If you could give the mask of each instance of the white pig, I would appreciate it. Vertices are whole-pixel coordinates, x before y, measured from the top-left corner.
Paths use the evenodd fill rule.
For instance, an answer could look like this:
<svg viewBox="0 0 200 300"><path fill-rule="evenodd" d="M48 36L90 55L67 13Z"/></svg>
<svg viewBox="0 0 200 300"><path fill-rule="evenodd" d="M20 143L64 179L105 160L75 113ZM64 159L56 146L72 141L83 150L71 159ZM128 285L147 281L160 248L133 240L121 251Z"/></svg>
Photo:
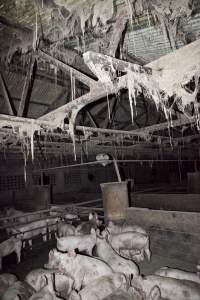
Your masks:
<svg viewBox="0 0 200 300"><path fill-rule="evenodd" d="M101 237L98 235L97 239L96 248L96 252L97 256L101 258L103 260L112 268L114 272L119 272L123 273L127 275L137 275L139 274L139 270L136 264L130 260L128 260L118 255L109 244L106 240L105 238Z"/></svg>
<svg viewBox="0 0 200 300"><path fill-rule="evenodd" d="M89 221L85 222L83 222L79 225L77 227L75 231L76 236L77 235L81 235L88 234L90 233L92 228L94 228L96 230L102 223L99 219L97 214L95 213L90 213L88 219L89 217Z"/></svg>
<svg viewBox="0 0 200 300"><path fill-rule="evenodd" d="M46 286L48 279L48 284L53 278L55 288L56 292L58 292L62 297L63 293L67 298L69 296L71 292L73 287L74 281L71 277L65 274L63 274L57 270L36 269L28 273L26 277L25 278L25 282L26 282L36 290L37 292L41 290L42 288ZM52 276L52 274L54 274L54 279Z"/></svg>
<svg viewBox="0 0 200 300"><path fill-rule="evenodd" d="M12 274L7 273L4 273L0 274L0 300L2 296L8 288L10 286L13 284L18 280L16 276Z"/></svg>
<svg viewBox="0 0 200 300"><path fill-rule="evenodd" d="M150 260L151 254L149 247L149 237L146 235L141 233L135 232L121 232L123 233L115 234L108 234L108 240L112 247L116 252L120 254L120 251L123 250L137 250L144 254L146 254L148 260Z"/></svg>
<svg viewBox="0 0 200 300"><path fill-rule="evenodd" d="M129 232L134 231L132 232L137 232L147 235L147 233L142 227L135 225L130 225L124 224L120 226L115 224L111 221L110 220L107 226L108 231L112 234L115 234L125 232Z"/></svg>
<svg viewBox="0 0 200 300"><path fill-rule="evenodd" d="M177 269L174 269L166 267L162 267L153 274L157 275L162 276L173 278L174 278L182 280L187 280L195 282L200 284L200 278L197 274L181 270Z"/></svg>
<svg viewBox="0 0 200 300"><path fill-rule="evenodd" d="M22 225L15 226L14 228L11 228L11 232L21 239L24 240L26 240L27 238L30 247L32 250L32 238L41 234L42 234L43 240L44 242L47 241L47 224L46 220L39 220L41 221L37 221ZM23 247L25 246L25 242L23 240Z"/></svg>
<svg viewBox="0 0 200 300"><path fill-rule="evenodd" d="M114 273L114 274L107 276L103 276L93 281L79 292L80 297L81 295L81 300L101 300L117 289L121 288L123 290L127 290L128 288L128 284L126 278L124 274L118 273Z"/></svg>
<svg viewBox="0 0 200 300"><path fill-rule="evenodd" d="M57 300L62 299L57 297L53 286L53 279L49 281L48 281L47 277L46 279L47 283L45 287L44 287L39 291L32 295L29 299L30 300Z"/></svg>
<svg viewBox="0 0 200 300"><path fill-rule="evenodd" d="M144 298L141 294L138 293L136 296L136 294L134 295L129 291L127 292L123 290L119 289L114 292L102 300L162 300L161 295L160 289L156 286L154 287L153 287L148 296Z"/></svg>
<svg viewBox="0 0 200 300"><path fill-rule="evenodd" d="M199 300L200 298L200 285L194 282L190 281L182 280L166 277L164 277L156 275L150 275L143 278L140 276L136 276L132 279L131 284L134 287L136 291L140 291L146 295L147 298L151 291L151 290L154 286L158 286L161 292L161 296L165 299L165 298L169 300Z"/></svg>
<svg viewBox="0 0 200 300"><path fill-rule="evenodd" d="M58 238L56 235L57 243L57 249L64 252L69 252L74 250L78 248L79 252L85 251L87 254L92 256L92 251L96 243L96 233L94 229L92 227L91 232L92 233L88 235L74 236L70 236Z"/></svg>
<svg viewBox="0 0 200 300"><path fill-rule="evenodd" d="M53 217L55 218L50 218L46 219L47 226L48 228L49 236L50 240L53 236L53 233L56 233L58 228L58 223L60 219L59 217Z"/></svg>
<svg viewBox="0 0 200 300"><path fill-rule="evenodd" d="M29 299L35 292L35 290L30 286L26 283L25 282L17 281L6 290L1 299L2 300L18 300L16 299L23 300L29 300Z"/></svg>
<svg viewBox="0 0 200 300"><path fill-rule="evenodd" d="M0 269L2 269L2 259L3 257L8 255L14 252L16 253L17 257L17 263L20 263L21 259L21 255L22 241L20 239L13 237L11 237L7 240L6 240L0 244Z"/></svg>
<svg viewBox="0 0 200 300"><path fill-rule="evenodd" d="M61 237L65 237L71 235L75 235L75 227L73 225L65 223L65 222L60 221L58 224L58 236Z"/></svg>
<svg viewBox="0 0 200 300"><path fill-rule="evenodd" d="M144 261L145 257L144 258L144 253L143 251L131 249L132 250L120 250L120 254L121 256L134 261L139 263L140 262Z"/></svg>
<svg viewBox="0 0 200 300"><path fill-rule="evenodd" d="M69 274L75 281L74 288L78 291L85 286L97 278L105 275L109 275L113 273L112 269L104 262L96 258L78 254L74 252L68 253L61 253L54 249L50 251L48 264L45 265L45 268L52 269L57 269L66 274Z"/></svg>

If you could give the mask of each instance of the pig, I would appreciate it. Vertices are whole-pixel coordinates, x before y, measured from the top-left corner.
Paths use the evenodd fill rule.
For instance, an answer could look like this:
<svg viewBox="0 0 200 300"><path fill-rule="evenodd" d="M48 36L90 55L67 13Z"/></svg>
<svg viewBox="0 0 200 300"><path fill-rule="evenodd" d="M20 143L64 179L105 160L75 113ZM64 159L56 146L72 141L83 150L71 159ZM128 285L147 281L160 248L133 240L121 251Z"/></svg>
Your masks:
<svg viewBox="0 0 200 300"><path fill-rule="evenodd" d="M79 215L67 213L63 215L63 218L67 220L79 220L81 219L77 216Z"/></svg>
<svg viewBox="0 0 200 300"><path fill-rule="evenodd" d="M98 219L98 215L95 213L90 213L89 216L89 221L85 222L83 222L79 225L77 227L75 231L75 234L78 235L90 234L92 228L96 229L95 230L100 226L102 222Z"/></svg>
<svg viewBox="0 0 200 300"><path fill-rule="evenodd" d="M70 236L58 238L56 235L57 243L57 249L60 251L64 252L68 251L69 252L74 250L78 248L79 252L85 251L87 254L92 256L92 251L96 243L96 233L94 229L92 227L91 232L92 233L88 235L78 236Z"/></svg>
<svg viewBox="0 0 200 300"><path fill-rule="evenodd" d="M47 283L42 289L31 296L29 300L58 300L62 298L57 297L53 286L53 279L49 281L48 281L47 277L46 279Z"/></svg>
<svg viewBox="0 0 200 300"><path fill-rule="evenodd" d="M96 247L95 250L98 257L99 257L103 260L111 267L114 272L118 272L123 273L129 276L132 275L137 275L139 274L139 270L136 264L133 262L122 257L117 254L106 240L105 237L101 237L98 232Z"/></svg>
<svg viewBox="0 0 200 300"><path fill-rule="evenodd" d="M81 300L81 298L79 294L74 290L73 290L70 295L68 299L69 300Z"/></svg>
<svg viewBox="0 0 200 300"><path fill-rule="evenodd" d="M126 291L119 289L113 292L109 295L102 299L105 300L139 300L137 299L131 295Z"/></svg>
<svg viewBox="0 0 200 300"><path fill-rule="evenodd" d="M65 222L60 221L58 224L58 236L61 237L65 237L71 235L75 235L75 227L73 225L65 223Z"/></svg>
<svg viewBox="0 0 200 300"><path fill-rule="evenodd" d="M151 290L149 295L146 297L142 297L144 296L139 293L138 293L134 295L130 290L126 291L119 289L114 292L102 300L162 300L161 295L160 289L156 286L154 286Z"/></svg>
<svg viewBox="0 0 200 300"><path fill-rule="evenodd" d="M0 244L0 269L2 269L2 259L3 257L8 255L14 252L16 253L17 257L17 263L20 263L21 259L21 255L22 241L19 239L14 237L10 237L10 238L6 240Z"/></svg>
<svg viewBox="0 0 200 300"><path fill-rule="evenodd" d="M197 274L181 270L177 269L173 269L168 267L162 267L153 274L157 275L162 276L173 278L174 278L182 280L187 280L195 282L200 284L200 278Z"/></svg>
<svg viewBox="0 0 200 300"><path fill-rule="evenodd" d="M17 281L7 289L1 298L1 300L29 300L29 299L35 292L35 290L30 286L27 283L19 281Z"/></svg>
<svg viewBox="0 0 200 300"><path fill-rule="evenodd" d="M133 250L120 250L120 255L128 259L130 259L134 261L135 262L139 262L137 263L144 261L145 257L144 258L144 253L143 251Z"/></svg>
<svg viewBox="0 0 200 300"><path fill-rule="evenodd" d="M18 281L17 277L15 275L7 273L2 273L4 274L0 274L0 300L1 298L1 297L5 292L8 288L10 286L13 284L14 284L14 282Z"/></svg>
<svg viewBox="0 0 200 300"><path fill-rule="evenodd" d="M32 222L36 220L38 220L38 215L35 214L31 215L22 211L18 210L15 209L11 207L6 209L6 213L5 213L7 217L13 217L12 221L18 223L25 223ZM10 221L9 219L8 222Z"/></svg>
<svg viewBox="0 0 200 300"><path fill-rule="evenodd" d="M27 238L30 247L32 250L32 238L40 234L42 234L44 243L46 240L47 242L47 224L46 220L42 220L33 222L23 225L19 225L12 228L11 229L12 234L14 234L19 238L23 240L26 240ZM23 241L22 246L23 248L25 245L25 241Z"/></svg>
<svg viewBox="0 0 200 300"><path fill-rule="evenodd" d="M108 234L107 239L108 237L108 241L114 250L115 250L119 255L121 250L137 250L141 252L142 254L146 254L148 260L150 260L151 254L149 247L149 237L146 235L141 233L135 232L121 232L123 233L115 234Z"/></svg>
<svg viewBox="0 0 200 300"><path fill-rule="evenodd" d="M101 300L117 289L121 288L123 290L127 290L128 288L128 284L125 275L120 273L116 273L107 276L103 276L93 281L79 292L80 297L81 295L81 300Z"/></svg>
<svg viewBox="0 0 200 300"><path fill-rule="evenodd" d="M135 225L128 225L124 223L122 226L114 224L112 221L109 221L108 225L107 226L108 231L112 234L115 234L125 232L129 232L134 231L132 232L137 232L147 235L147 233L142 227Z"/></svg>
<svg viewBox="0 0 200 300"><path fill-rule="evenodd" d="M44 267L48 269L57 269L65 274L69 274L75 281L74 288L78 291L85 286L97 278L106 275L111 275L113 272L111 268L104 262L96 258L78 254L74 252L68 253L61 253L54 249L49 252L49 259L48 263Z"/></svg>
<svg viewBox="0 0 200 300"><path fill-rule="evenodd" d="M109 221L109 222L106 229L111 234L116 234L124 232L136 232L147 235L147 233L142 227L135 225L127 225L125 222L122 226L114 224L112 221ZM136 262L140 262L144 260L144 255L143 251L136 252L135 250L120 250L120 255L124 257L132 260Z"/></svg>
<svg viewBox="0 0 200 300"><path fill-rule="evenodd" d="M177 279L155 275L151 275L143 277L139 276L136 276L132 279L131 284L135 289L135 290L140 292L144 294L145 295L147 299L150 294L153 287L156 286L160 289L161 293L161 297L165 299L172 300L199 300L200 298L200 285L195 282Z"/></svg>
<svg viewBox="0 0 200 300"><path fill-rule="evenodd" d="M46 219L49 235L50 239L52 238L53 234L53 233L57 232L58 228L58 223L60 220L60 218L59 217L56 217L52 218L48 218Z"/></svg>
<svg viewBox="0 0 200 300"><path fill-rule="evenodd" d="M64 274L63 274L57 270L47 270L40 268L41 269L36 269L29 272L25 278L25 282L26 282L31 286L38 292L39 291L44 287L45 287L47 283L47 278L49 283L52 279L52 274L54 274L54 279L55 291L59 293L60 296L66 295L65 296L66 299L70 294L72 290L74 283L74 282L73 278L68 275Z"/></svg>

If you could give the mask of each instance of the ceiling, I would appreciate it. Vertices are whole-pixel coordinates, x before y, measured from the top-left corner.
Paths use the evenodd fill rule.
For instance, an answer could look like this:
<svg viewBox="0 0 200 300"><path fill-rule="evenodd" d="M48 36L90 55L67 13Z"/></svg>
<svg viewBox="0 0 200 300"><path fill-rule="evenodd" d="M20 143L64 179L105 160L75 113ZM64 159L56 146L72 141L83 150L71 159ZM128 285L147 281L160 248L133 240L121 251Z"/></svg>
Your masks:
<svg viewBox="0 0 200 300"><path fill-rule="evenodd" d="M181 57L190 57L197 47L200 35L200 1L183 0L179 1L157 0L150 1L144 0L129 1L97 0L82 1L62 0L6 0L0 0L0 55L1 59L0 110L1 127L0 131L2 159L6 156L31 158L33 144L35 155L40 159L44 159L44 153L51 155L70 155L76 152L78 159L85 153L92 155L102 152L107 152L119 157L144 158L177 158L181 156L186 159L199 157L199 89L199 78L195 80L197 72L193 68L195 61L184 70L183 78L188 77L185 83L187 89L186 104L182 110L177 97L165 91L164 102L157 104L153 95L149 96L155 89L149 79L158 70L164 74L170 74L174 64L173 62L168 73L168 63L173 55L175 62L178 55L177 49L186 49ZM131 71L132 80L128 87L135 85L136 101L134 105L130 103L130 94L127 87L123 82L130 66L134 69L135 64L140 65L140 71ZM98 53L103 56L94 56L88 64L83 53L88 51ZM119 61L112 61L109 57L121 58ZM109 82L102 82L101 73L103 69L103 77ZM98 67L98 60L102 63L100 73ZM180 74L182 66L181 61L178 71ZM193 91L197 94L190 98ZM116 80L119 86L116 91ZM129 61L131 65L123 65ZM199 60L195 65L199 66ZM134 101L134 94L131 99Z"/></svg>

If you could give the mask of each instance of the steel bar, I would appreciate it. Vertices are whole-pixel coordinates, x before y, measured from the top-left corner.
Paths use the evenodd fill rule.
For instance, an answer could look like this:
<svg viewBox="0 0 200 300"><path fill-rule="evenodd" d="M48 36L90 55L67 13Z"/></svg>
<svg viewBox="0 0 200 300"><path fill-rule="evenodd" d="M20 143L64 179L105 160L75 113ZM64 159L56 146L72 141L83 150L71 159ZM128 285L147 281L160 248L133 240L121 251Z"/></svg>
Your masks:
<svg viewBox="0 0 200 300"><path fill-rule="evenodd" d="M103 70L105 73L113 70L114 67L115 71L127 72L127 70L130 70L134 72L152 74L152 70L150 67L146 67L128 62L105 55L100 53L96 53L92 51L87 51L87 52L83 54L84 60L86 64L90 67L91 71L99 78L99 74L93 66L98 65L102 66L101 67L103 73Z"/></svg>
<svg viewBox="0 0 200 300"><path fill-rule="evenodd" d="M200 161L200 159L187 159L166 159L167 160L159 159L153 159L137 160L139 159L134 160L130 160L126 159L128 160L116 160L117 163L141 163L146 162L151 163L168 162L166 163L173 162L189 162ZM37 172L54 170L58 169L71 168L83 166L93 165L105 163L105 162L110 163L114 163L114 160L103 160L101 161L95 161L83 163L79 163L66 165L55 167L46 168L42 169L33 170L32 172Z"/></svg>
<svg viewBox="0 0 200 300"><path fill-rule="evenodd" d="M149 133L162 130L169 128L171 128L186 125L191 124L197 121L195 117L187 118L185 117L181 119L172 120L172 122L165 122L141 128L141 129L132 130L129 132L134 133L138 133L138 134L142 132L145 133Z"/></svg>
<svg viewBox="0 0 200 300"><path fill-rule="evenodd" d="M116 21L114 28L109 45L107 52L108 55L111 56L115 57L116 52L122 37L123 31L125 30L127 22L128 22L128 14L127 12L128 10L126 6L125 8L121 9L117 12Z"/></svg>
<svg viewBox="0 0 200 300"><path fill-rule="evenodd" d="M57 67L64 71L71 72L72 74L75 78L83 83L89 87L92 87L96 82L96 81L83 73L74 68L67 64L53 57L41 50L38 50L38 54L41 58L50 63L55 65Z"/></svg>
<svg viewBox="0 0 200 300"><path fill-rule="evenodd" d="M0 81L2 88L4 96L5 101L8 109L8 112L9 114L14 116L15 115L12 103L11 104L11 100L8 94L8 92L5 82L1 73L0 71Z"/></svg>

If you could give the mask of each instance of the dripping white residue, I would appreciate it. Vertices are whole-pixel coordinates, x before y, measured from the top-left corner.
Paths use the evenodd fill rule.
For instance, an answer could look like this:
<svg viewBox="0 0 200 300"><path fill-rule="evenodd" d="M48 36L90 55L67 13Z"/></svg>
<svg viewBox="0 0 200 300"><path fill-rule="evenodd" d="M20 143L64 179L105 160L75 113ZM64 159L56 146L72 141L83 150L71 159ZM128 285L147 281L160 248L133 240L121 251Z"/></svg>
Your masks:
<svg viewBox="0 0 200 300"><path fill-rule="evenodd" d="M134 108L137 108L136 107L136 98L137 94L143 92L147 97L152 98L152 99L155 103L157 108L157 110L162 103L162 100L160 96L160 92L159 87L156 81L153 80L147 73L143 73L134 71L134 72L128 68L127 71L127 84L129 95L129 99L131 112L132 120L133 122ZM133 106L134 103L134 107Z"/></svg>
<svg viewBox="0 0 200 300"><path fill-rule="evenodd" d="M71 89L71 100L73 101L76 97L75 81L75 76L74 78L72 69L70 69L70 75Z"/></svg>

